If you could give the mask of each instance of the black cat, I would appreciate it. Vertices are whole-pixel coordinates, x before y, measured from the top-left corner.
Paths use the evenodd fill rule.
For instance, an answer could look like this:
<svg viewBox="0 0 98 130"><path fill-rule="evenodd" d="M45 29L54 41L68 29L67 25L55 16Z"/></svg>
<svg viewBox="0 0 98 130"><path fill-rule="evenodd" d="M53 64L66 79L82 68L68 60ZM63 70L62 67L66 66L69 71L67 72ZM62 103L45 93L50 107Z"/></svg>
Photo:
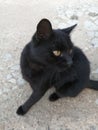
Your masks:
<svg viewBox="0 0 98 130"><path fill-rule="evenodd" d="M21 70L23 77L26 81L28 81L33 90L32 94L26 102L18 108L17 113L17 114L22 115L24 115L31 107L33 105L38 101L40 100L47 90L51 87L55 87L55 91L54 93L50 95L49 99L50 101L54 101L60 98L69 96L70 97L74 97L76 96L86 87L98 90L98 81L93 81L89 79L90 71L90 66L89 62L87 58L82 51L82 50L75 46L73 44L70 38L70 34L73 29L74 29L76 25L70 27L65 29L58 29L56 30L52 29L52 26L49 20L45 19L43 19L38 23L37 28L37 30L34 35L32 39L25 47L22 52L21 57L21 63L20 61Z"/></svg>

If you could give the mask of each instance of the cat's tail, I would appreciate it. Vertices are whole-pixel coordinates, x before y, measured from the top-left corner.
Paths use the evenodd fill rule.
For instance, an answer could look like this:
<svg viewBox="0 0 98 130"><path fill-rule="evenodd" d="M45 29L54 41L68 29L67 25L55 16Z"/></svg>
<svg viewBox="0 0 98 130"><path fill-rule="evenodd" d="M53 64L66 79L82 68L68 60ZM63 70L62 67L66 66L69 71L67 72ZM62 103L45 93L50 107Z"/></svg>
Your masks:
<svg viewBox="0 0 98 130"><path fill-rule="evenodd" d="M98 81L91 80L90 79L88 88L96 90L98 90Z"/></svg>

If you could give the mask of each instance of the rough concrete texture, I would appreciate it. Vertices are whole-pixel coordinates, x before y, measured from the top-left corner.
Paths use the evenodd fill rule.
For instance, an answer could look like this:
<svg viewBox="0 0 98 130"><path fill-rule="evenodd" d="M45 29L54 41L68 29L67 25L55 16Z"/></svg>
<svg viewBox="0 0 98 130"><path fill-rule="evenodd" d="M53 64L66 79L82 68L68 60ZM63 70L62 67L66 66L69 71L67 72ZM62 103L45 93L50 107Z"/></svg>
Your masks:
<svg viewBox="0 0 98 130"><path fill-rule="evenodd" d="M82 48L89 59L91 63L91 78L98 80L98 20L98 0L55 0L0 0L0 130L98 130L98 91L91 90L86 88L78 97L74 98L65 98L53 103L49 102L48 98L50 94L53 90L49 90L45 95L37 104L33 106L27 114L23 117L16 115L16 111L19 105L23 103L27 99L31 93L31 90L29 86L21 77L19 63L20 54L22 50L25 45L31 38L36 29L36 25L41 18L49 18L52 23L54 28L60 28L67 27L75 23L79 23L72 35L73 42L78 46Z"/></svg>

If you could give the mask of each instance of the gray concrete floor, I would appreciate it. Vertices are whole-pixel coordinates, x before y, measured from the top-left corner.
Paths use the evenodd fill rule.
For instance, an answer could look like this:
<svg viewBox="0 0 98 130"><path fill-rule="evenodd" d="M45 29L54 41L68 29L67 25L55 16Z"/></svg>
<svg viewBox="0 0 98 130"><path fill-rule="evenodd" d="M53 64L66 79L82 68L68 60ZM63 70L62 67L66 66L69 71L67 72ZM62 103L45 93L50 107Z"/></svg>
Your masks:
<svg viewBox="0 0 98 130"><path fill-rule="evenodd" d="M49 90L45 95L37 104L33 106L27 114L23 117L16 115L16 111L19 105L23 103L27 99L31 93L31 90L29 86L21 77L19 63L20 54L22 50L25 45L31 38L36 29L37 24L41 18L48 18L52 23L54 28L62 28L75 24L73 23L78 23L77 29L73 32L72 37L74 44L82 48L91 62L91 78L98 80L98 20L98 0L82 0L84 1L78 0L60 0L20 0L0 0L0 130L98 130L98 91L91 90L86 88L78 97L74 98L65 98L53 103L49 102L48 98L50 94L53 90Z"/></svg>

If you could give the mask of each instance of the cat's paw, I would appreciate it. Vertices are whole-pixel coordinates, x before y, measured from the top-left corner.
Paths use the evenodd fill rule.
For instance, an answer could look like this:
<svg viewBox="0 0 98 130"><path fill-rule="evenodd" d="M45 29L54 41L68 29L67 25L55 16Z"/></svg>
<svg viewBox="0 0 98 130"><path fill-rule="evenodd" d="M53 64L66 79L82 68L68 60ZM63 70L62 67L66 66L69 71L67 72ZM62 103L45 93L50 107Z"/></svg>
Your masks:
<svg viewBox="0 0 98 130"><path fill-rule="evenodd" d="M19 115L24 115L26 113L23 109L21 105L17 110L16 113Z"/></svg>
<svg viewBox="0 0 98 130"><path fill-rule="evenodd" d="M59 96L55 93L54 93L50 95L49 98L50 101L55 101L59 99Z"/></svg>

